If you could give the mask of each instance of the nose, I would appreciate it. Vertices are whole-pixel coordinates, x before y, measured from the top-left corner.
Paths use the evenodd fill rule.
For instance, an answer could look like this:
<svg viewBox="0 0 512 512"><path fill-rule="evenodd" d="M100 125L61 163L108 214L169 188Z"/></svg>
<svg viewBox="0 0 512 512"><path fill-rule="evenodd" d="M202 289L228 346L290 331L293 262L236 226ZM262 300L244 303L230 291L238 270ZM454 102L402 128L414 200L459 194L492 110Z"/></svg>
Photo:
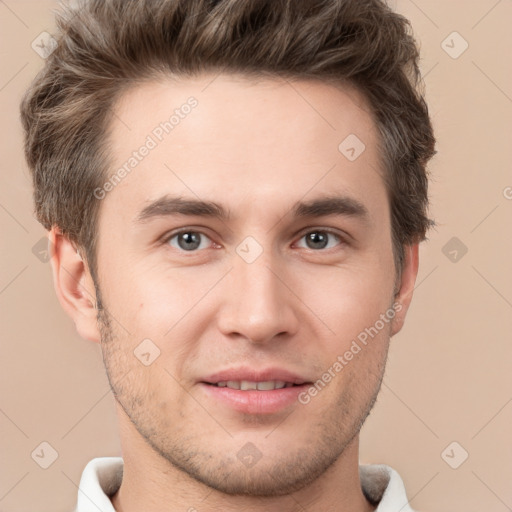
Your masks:
<svg viewBox="0 0 512 512"><path fill-rule="evenodd" d="M232 269L229 273L225 282L226 292L222 307L218 313L218 328L225 335L231 338L240 337L258 344L266 344L278 337L282 338L296 333L298 326L297 306L299 302L291 290L287 282L286 272L273 264L270 257L261 256L255 261L249 264L235 254Z"/></svg>

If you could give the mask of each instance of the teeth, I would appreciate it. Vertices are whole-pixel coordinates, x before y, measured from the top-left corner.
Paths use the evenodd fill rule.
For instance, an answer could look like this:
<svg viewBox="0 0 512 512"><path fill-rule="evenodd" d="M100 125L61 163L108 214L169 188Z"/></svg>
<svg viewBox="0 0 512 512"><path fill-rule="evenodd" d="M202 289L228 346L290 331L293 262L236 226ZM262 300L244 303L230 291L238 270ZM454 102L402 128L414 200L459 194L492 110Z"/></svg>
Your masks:
<svg viewBox="0 0 512 512"><path fill-rule="evenodd" d="M260 390L271 390L275 389L275 383L272 381L266 381L264 382L258 382L257 385L257 389Z"/></svg>
<svg viewBox="0 0 512 512"><path fill-rule="evenodd" d="M283 381L268 381L258 382L248 381L242 380L244 381L222 381L215 384L219 387L227 387L231 389L246 391L247 390L260 390L265 391L277 389L281 389L287 387L292 387L294 383L287 383Z"/></svg>
<svg viewBox="0 0 512 512"><path fill-rule="evenodd" d="M241 380L239 389L244 391L247 390L253 390L258 389L258 386L256 382L244 381L242 381Z"/></svg>

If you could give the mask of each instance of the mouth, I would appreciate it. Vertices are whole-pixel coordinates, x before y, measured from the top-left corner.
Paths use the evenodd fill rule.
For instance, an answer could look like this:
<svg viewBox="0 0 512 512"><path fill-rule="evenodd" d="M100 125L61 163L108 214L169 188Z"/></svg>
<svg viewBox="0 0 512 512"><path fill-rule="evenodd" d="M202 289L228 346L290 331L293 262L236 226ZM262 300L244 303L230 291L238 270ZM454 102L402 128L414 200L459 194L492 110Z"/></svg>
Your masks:
<svg viewBox="0 0 512 512"><path fill-rule="evenodd" d="M215 407L227 408L232 411L255 415L267 415L280 412L297 404L299 395L312 385L311 381L287 370L274 368L260 371L245 367L241 368L225 370L209 376L198 382L206 395L207 399L214 402Z"/></svg>
<svg viewBox="0 0 512 512"><path fill-rule="evenodd" d="M262 389L260 390L279 389L296 385L302 385L310 381L294 372L281 368L273 367L259 370L246 366L242 366L219 371L204 378L202 382L223 387L228 387L234 389L247 390Z"/></svg>
<svg viewBox="0 0 512 512"><path fill-rule="evenodd" d="M290 388L296 386L300 386L303 384L296 384L292 382L278 381L277 380L261 381L260 382L243 380L241 381L233 381L221 381L214 383L205 382L205 384L222 388L223 387L243 391L257 390L260 391L269 391L277 389Z"/></svg>

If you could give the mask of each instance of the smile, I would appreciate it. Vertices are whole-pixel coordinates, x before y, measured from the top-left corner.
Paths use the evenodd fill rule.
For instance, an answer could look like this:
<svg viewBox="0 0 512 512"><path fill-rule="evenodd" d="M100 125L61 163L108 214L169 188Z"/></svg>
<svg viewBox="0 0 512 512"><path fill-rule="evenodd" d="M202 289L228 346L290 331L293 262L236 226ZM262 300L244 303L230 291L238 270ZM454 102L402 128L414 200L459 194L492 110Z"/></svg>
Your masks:
<svg viewBox="0 0 512 512"><path fill-rule="evenodd" d="M211 384L218 387L226 387L232 389L244 391L253 390L268 391L276 389L288 388L296 385L291 382L279 381L267 381L259 382L243 380L241 381L233 381L222 381Z"/></svg>

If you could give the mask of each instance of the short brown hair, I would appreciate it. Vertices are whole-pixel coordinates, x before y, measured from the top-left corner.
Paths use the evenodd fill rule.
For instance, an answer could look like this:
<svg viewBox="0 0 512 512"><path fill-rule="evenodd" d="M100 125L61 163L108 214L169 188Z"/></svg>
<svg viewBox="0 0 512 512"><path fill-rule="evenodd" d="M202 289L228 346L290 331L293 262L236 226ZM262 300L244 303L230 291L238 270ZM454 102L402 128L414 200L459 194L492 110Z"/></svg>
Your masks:
<svg viewBox="0 0 512 512"><path fill-rule="evenodd" d="M139 82L167 74L192 77L203 72L230 72L250 76L271 76L292 79L314 79L354 85L367 100L379 131L382 161L391 210L393 248L398 271L402 268L405 245L423 241L429 226L426 164L435 153L435 141L426 103L420 90L419 53L407 19L391 10L383 0L91 0L81 2L78 7L65 9L58 17L57 46L23 98L21 114L25 135L25 152L33 177L36 216L46 229L56 226L72 241L84 249L93 278L96 270L95 243L99 202L92 192L105 180L109 165L108 146L105 141L114 102L125 89Z"/></svg>

